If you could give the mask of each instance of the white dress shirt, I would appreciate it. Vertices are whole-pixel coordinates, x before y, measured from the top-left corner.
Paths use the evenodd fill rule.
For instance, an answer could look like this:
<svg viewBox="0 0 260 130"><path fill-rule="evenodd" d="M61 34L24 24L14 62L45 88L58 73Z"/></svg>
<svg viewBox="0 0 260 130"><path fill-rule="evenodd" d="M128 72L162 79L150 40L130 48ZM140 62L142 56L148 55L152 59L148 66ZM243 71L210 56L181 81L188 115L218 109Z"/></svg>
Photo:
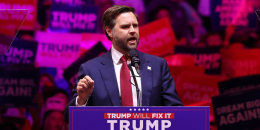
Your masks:
<svg viewBox="0 0 260 130"><path fill-rule="evenodd" d="M120 78L120 72L122 65L122 61L121 63L120 58L124 55L118 51L112 46L111 51L112 58L115 72L118 86L119 94L121 96ZM132 75L132 73L130 73L131 81L132 93L133 101L133 105L136 106L137 106L137 95L136 86L133 84L135 84L134 79ZM140 91L139 92L140 103L142 103L142 94L141 79L139 75L137 73L135 68L133 66L132 68L136 77L136 82L137 80L138 87ZM80 105L77 103L78 97L76 99L76 106L86 106L86 104L82 105ZM130 59L128 59L127 64L130 64L131 63Z"/></svg>

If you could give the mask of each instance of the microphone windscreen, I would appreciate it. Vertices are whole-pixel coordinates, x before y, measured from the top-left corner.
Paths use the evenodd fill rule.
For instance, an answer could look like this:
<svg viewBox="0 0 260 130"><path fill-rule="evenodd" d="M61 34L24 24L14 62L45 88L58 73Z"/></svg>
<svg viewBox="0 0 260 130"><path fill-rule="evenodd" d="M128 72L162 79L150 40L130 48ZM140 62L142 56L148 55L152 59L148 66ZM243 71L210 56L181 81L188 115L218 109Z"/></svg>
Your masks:
<svg viewBox="0 0 260 130"><path fill-rule="evenodd" d="M129 51L129 54L131 58L134 57L138 57L136 49L133 49Z"/></svg>

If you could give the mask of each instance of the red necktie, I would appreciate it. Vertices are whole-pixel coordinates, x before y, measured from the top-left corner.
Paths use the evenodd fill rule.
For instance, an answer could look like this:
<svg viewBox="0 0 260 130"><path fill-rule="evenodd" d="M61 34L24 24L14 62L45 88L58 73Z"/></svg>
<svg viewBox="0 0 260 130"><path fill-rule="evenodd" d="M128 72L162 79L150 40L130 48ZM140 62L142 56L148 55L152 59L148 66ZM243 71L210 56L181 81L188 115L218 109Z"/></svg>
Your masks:
<svg viewBox="0 0 260 130"><path fill-rule="evenodd" d="M133 106L133 102L132 91L130 80L130 73L129 69L127 65L127 61L128 57L126 56L122 56L120 60L122 61L122 66L120 72L120 80L121 96L121 105L124 106Z"/></svg>

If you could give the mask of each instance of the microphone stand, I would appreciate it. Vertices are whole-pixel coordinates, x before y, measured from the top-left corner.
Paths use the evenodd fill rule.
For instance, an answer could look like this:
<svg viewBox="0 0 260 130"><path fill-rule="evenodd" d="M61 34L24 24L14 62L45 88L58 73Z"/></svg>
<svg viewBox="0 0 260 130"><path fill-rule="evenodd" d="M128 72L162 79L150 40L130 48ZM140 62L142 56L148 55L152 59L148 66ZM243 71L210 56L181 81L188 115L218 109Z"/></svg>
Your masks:
<svg viewBox="0 0 260 130"><path fill-rule="evenodd" d="M141 105L140 94L140 89L139 89L135 74L134 73L133 68L132 70L131 64L128 64L128 67L133 77L135 85L134 83L135 88L136 86L137 100L137 106L143 106ZM131 80L129 81L131 82ZM132 84L133 83L131 83L131 84Z"/></svg>

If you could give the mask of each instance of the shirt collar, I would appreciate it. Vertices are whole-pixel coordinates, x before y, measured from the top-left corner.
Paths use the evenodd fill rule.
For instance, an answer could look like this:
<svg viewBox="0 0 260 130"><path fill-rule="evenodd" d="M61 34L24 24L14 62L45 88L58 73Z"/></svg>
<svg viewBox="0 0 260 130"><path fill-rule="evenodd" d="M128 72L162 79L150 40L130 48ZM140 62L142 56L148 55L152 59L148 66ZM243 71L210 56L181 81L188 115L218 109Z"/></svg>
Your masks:
<svg viewBox="0 0 260 130"><path fill-rule="evenodd" d="M112 44L111 51L112 59L115 64L117 64L121 63L120 59L123 55L123 54L116 50L113 46Z"/></svg>

